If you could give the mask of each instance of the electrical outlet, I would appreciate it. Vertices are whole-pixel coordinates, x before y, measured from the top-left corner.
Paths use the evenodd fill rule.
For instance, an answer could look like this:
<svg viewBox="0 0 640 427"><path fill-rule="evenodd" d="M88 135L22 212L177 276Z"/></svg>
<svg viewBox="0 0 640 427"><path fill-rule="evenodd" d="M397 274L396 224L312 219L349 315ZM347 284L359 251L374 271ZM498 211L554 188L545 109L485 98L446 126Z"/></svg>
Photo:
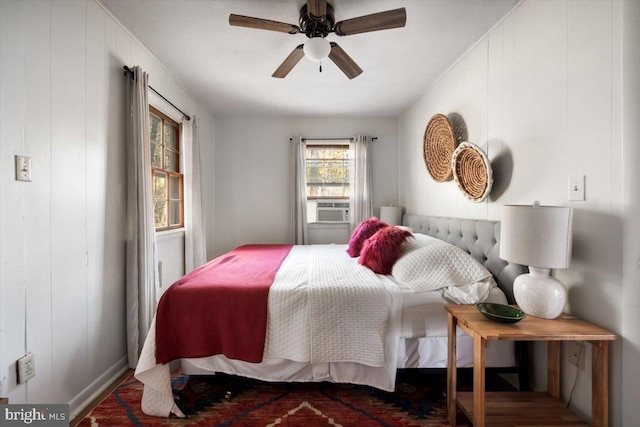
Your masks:
<svg viewBox="0 0 640 427"><path fill-rule="evenodd" d="M23 384L35 376L35 359L33 353L28 353L28 354L19 359L17 362L18 384Z"/></svg>
<svg viewBox="0 0 640 427"><path fill-rule="evenodd" d="M585 370L585 343L574 341L569 343L569 363L577 367L581 370Z"/></svg>

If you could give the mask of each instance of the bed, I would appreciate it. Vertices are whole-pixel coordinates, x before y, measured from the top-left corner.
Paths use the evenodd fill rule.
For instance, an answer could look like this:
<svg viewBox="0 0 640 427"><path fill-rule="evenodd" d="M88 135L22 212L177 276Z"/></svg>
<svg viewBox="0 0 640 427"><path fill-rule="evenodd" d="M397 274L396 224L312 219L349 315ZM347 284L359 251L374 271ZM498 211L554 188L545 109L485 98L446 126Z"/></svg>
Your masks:
<svg viewBox="0 0 640 427"><path fill-rule="evenodd" d="M425 246L446 242L450 244L437 246L471 255L473 265L458 269L455 274L473 276L471 287L459 286L440 287L434 290L413 287L410 276L415 273L418 250L405 243L402 253L393 266L393 274L376 274L369 266L359 264L365 255L353 258L346 254L348 245L275 246L266 258L274 258L264 269L272 274L264 313L266 325L247 325L232 318L241 308L218 304L199 304L205 300L222 301L226 296L197 297L198 305L205 308L201 319L194 310L175 307L170 311L170 297L163 295L157 314L169 312L173 315L156 316L144 345L134 376L145 385L141 408L146 414L158 416L183 415L173 398L170 381L170 362L179 363L186 374L212 374L219 372L268 381L289 381L294 382L327 381L363 384L390 391L394 390L397 368L445 368L447 359L446 316L443 305L453 302L470 302L478 292L483 300L502 303L513 302L512 285L514 278L524 272L524 267L501 260L498 255L499 222L405 214L402 225L410 228L415 236L411 241L422 240ZM522 365L522 356L511 343L497 342L487 349L487 366L509 368ZM472 367L472 341L459 329L457 367ZM223 268L264 248L249 246L222 256L211 262ZM240 347L233 334L250 336L254 346L250 351ZM176 339L165 344L167 323L175 331ZM185 352L177 344L186 334L192 341L185 341ZM225 327L216 333L225 337L217 339L213 324ZM436 275L438 284L450 280ZM250 300L254 295L246 292L242 299ZM241 280L250 281L254 278L248 273ZM170 290L183 285L179 280ZM206 276L207 266L199 274ZM156 341L156 330L162 331Z"/></svg>

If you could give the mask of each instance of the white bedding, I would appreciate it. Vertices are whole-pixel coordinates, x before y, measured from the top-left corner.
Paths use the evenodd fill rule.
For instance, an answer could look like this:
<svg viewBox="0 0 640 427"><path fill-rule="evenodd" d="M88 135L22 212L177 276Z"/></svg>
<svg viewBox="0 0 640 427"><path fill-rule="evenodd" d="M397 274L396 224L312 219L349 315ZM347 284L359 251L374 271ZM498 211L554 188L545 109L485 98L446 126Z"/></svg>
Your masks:
<svg viewBox="0 0 640 427"><path fill-rule="evenodd" d="M387 390L394 389L401 313L401 300L398 287L384 276L377 275L348 256L345 245L313 245L309 246L294 246L278 271L269 292L267 331L263 363L256 364L234 361L227 363L219 355L200 359L201 365L210 367L214 370L274 381L274 363L282 359L302 363L294 368L308 367L295 375L305 381L329 381L365 384ZM145 384L141 409L148 415L167 416L171 413L183 416L173 400L170 384L169 366L155 364L155 320L145 342L135 376ZM361 368L350 369L353 364Z"/></svg>
<svg viewBox="0 0 640 427"><path fill-rule="evenodd" d="M382 367L385 361L384 342L387 331L389 313L393 296L399 289L357 262L346 254L345 245L311 245L307 246L294 246L277 273L269 293L266 347L265 356L312 363L327 362L354 362L370 366Z"/></svg>
<svg viewBox="0 0 640 427"><path fill-rule="evenodd" d="M390 391L395 388L396 367L413 367L406 364L410 358L401 343L401 334L408 339L438 334L446 340L446 315L442 306L448 303L439 291L425 292L412 300L414 293L402 288L388 276L376 275L346 255L346 245L314 245L310 246L294 246L280 268L269 293L267 332L263 362L258 364L228 359L222 356L183 360L183 369L187 372L221 372L270 381L329 381L368 385ZM168 416L172 413L183 416L174 402L170 382L169 365L156 365L155 360L155 319L141 354L135 377L145 384L141 408L147 415ZM335 285L356 277L355 284L339 289ZM324 287L325 293L317 294L318 287Z"/></svg>
<svg viewBox="0 0 640 427"><path fill-rule="evenodd" d="M445 299L440 291L424 292L415 293L407 289L402 294L402 315L397 364L397 368L447 368L447 317L443 306L450 303ZM501 341L491 341L487 347L486 352L486 366L491 367L515 367L516 357L513 342ZM457 367L473 367L473 339L457 327ZM492 287L485 302L507 304L507 298L499 287Z"/></svg>
<svg viewBox="0 0 640 427"><path fill-rule="evenodd" d="M444 306L450 303L437 291L416 293L405 291L402 294L402 316L400 334L401 338L440 337L447 337L447 318ZM492 288L484 302L490 302L504 304L508 303L504 294L498 287Z"/></svg>

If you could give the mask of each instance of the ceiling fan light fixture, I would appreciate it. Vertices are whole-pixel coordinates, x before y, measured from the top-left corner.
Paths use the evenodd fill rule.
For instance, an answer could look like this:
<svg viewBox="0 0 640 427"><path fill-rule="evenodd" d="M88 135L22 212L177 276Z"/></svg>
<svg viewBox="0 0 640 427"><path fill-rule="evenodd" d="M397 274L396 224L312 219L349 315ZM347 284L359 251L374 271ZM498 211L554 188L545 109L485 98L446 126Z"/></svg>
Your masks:
<svg viewBox="0 0 640 427"><path fill-rule="evenodd" d="M304 54L310 59L314 61L321 61L327 58L331 51L331 45L327 40L322 37L313 37L306 41L303 48Z"/></svg>

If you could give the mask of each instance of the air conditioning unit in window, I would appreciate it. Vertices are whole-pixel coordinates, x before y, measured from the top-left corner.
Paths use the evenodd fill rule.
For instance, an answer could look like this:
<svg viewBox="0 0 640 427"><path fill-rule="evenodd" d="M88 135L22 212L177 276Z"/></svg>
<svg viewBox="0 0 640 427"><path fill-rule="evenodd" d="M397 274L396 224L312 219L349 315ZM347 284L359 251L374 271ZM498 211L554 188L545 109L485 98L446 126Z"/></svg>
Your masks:
<svg viewBox="0 0 640 427"><path fill-rule="evenodd" d="M349 209L350 205L349 201L337 200L318 200L316 210L316 218L318 222L333 222L340 223L349 222Z"/></svg>

